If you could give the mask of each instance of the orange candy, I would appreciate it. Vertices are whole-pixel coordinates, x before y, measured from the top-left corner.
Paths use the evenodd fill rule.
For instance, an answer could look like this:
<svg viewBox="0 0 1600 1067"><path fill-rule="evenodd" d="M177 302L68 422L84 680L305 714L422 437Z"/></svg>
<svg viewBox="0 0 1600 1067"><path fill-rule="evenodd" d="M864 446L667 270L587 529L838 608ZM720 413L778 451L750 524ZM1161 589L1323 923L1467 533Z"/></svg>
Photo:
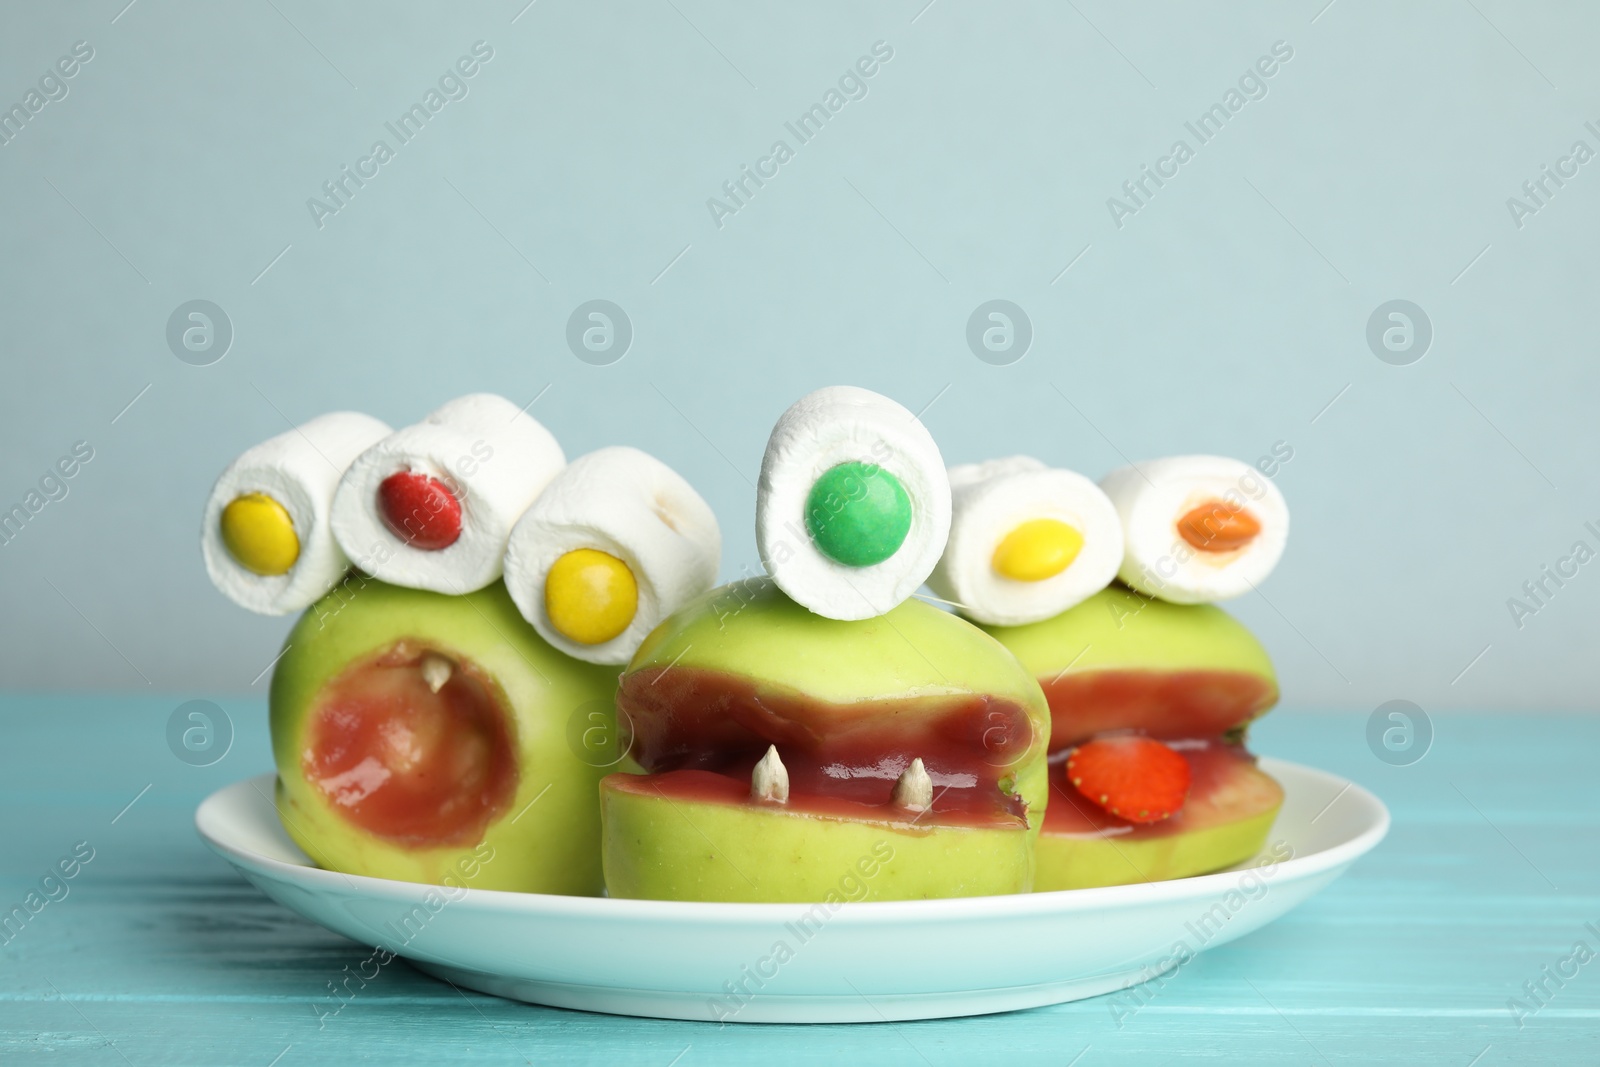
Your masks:
<svg viewBox="0 0 1600 1067"><path fill-rule="evenodd" d="M1193 509L1178 519L1177 530L1185 541L1199 551L1218 553L1233 551L1247 546L1261 531L1261 524L1249 511L1234 507L1221 500L1211 500Z"/></svg>

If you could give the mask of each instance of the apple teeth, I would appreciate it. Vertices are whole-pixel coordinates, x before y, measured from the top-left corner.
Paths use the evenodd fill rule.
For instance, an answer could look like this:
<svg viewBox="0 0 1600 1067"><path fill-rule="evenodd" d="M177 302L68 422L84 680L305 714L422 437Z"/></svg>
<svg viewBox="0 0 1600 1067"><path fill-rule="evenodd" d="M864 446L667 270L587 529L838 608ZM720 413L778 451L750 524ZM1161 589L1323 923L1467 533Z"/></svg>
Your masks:
<svg viewBox="0 0 1600 1067"><path fill-rule="evenodd" d="M755 766L752 773L751 797L755 800L783 804L787 803L790 788L788 773L777 752L775 745L769 745L767 752Z"/></svg>
<svg viewBox="0 0 1600 1067"><path fill-rule="evenodd" d="M926 812L932 805L932 782L921 759L915 757L909 767L900 775L895 784L890 802L897 806L913 812Z"/></svg>
<svg viewBox="0 0 1600 1067"><path fill-rule="evenodd" d="M453 672L453 667L450 661L444 657L431 653L424 653L420 663L420 670L423 678L432 693L437 693L448 682Z"/></svg>

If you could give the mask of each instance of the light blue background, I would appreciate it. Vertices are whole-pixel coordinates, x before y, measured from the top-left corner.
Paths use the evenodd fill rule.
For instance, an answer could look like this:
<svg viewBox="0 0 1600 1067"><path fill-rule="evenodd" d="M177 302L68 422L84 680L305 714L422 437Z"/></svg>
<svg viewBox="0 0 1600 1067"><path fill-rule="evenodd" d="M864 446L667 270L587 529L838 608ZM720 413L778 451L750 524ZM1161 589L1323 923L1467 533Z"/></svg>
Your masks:
<svg viewBox="0 0 1600 1067"><path fill-rule="evenodd" d="M1225 5L829 3L771 9L702 0L462 5L105 2L6 7L0 17L0 104L15 102L79 39L96 55L1 153L0 509L13 505L76 440L90 441L96 457L0 554L0 682L15 688L137 687L183 695L251 690L290 622L248 615L210 588L199 559L197 525L209 484L235 453L320 411L351 406L403 425L460 392L488 389L528 401L573 455L613 442L653 450L701 488L725 525L725 577L755 566L752 486L769 426L791 400L824 383L857 382L919 409L952 463L1024 451L1097 477L1128 458L1207 450L1252 459L1284 440L1295 452L1278 477L1295 517L1288 555L1264 590L1233 605L1276 655L1290 704L1364 706L1406 697L1427 707L1592 707L1600 563L1590 563L1519 631L1505 602L1599 520L1593 304L1600 162L1591 162L1519 230L1505 201L1600 121L1600 80L1591 55L1600 17L1584 5L1350 0ZM1119 230L1105 203L1280 39L1295 53L1229 125ZM321 230L305 204L481 38L495 58ZM719 230L705 203L881 39L895 54L830 124ZM174 307L199 297L223 306L237 333L227 357L207 368L180 363L163 336ZM1013 366L982 364L964 342L968 314L994 297L1016 301L1033 320L1033 347ZM1422 305L1436 333L1425 359L1401 368L1378 361L1364 340L1368 314L1394 297ZM594 297L626 308L636 337L620 363L590 367L565 347L568 314Z"/></svg>

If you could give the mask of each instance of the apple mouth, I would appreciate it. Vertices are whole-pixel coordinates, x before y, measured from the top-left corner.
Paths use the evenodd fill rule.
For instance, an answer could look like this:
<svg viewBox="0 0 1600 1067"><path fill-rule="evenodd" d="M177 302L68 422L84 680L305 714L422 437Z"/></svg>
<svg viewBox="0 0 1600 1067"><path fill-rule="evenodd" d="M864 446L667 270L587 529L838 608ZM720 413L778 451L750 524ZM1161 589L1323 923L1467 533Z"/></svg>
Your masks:
<svg viewBox="0 0 1600 1067"><path fill-rule="evenodd" d="M1067 775L1065 750L1051 757L1049 775L1051 794L1045 813L1042 834L1081 838L1108 838L1116 842L1164 838L1243 820L1277 807L1284 797L1280 785L1256 767L1256 757L1239 744L1217 737L1167 741L1168 745L1188 762L1191 777L1188 795L1181 809L1169 817L1154 823L1137 823L1113 815L1076 790Z"/></svg>
<svg viewBox="0 0 1600 1067"><path fill-rule="evenodd" d="M716 671L667 665L628 672L618 688L617 707L633 731L632 757L647 771L649 787L665 797L772 805L770 801L752 801L752 773L770 746L776 748L787 773L788 793L778 810L846 819L908 823L930 828L941 825L1025 829L1028 805L1013 791L1017 763L1034 750L1034 730L1025 708L1013 701L974 693L831 703L789 691L760 688L749 678ZM919 758L932 784L932 803L925 811L909 810L894 803L896 783Z"/></svg>
<svg viewBox="0 0 1600 1067"><path fill-rule="evenodd" d="M303 741L301 765L304 777L350 824L407 848L470 845L480 841L487 826L510 807L519 779L511 717L499 686L469 659L409 637L351 664L323 687L314 700Z"/></svg>
<svg viewBox="0 0 1600 1067"><path fill-rule="evenodd" d="M1205 670L1108 669L1070 673L1039 679L1052 711L1051 753L1057 753L1101 733L1132 730L1160 739L1206 738L1238 730L1273 706L1279 697L1275 682L1245 671Z"/></svg>

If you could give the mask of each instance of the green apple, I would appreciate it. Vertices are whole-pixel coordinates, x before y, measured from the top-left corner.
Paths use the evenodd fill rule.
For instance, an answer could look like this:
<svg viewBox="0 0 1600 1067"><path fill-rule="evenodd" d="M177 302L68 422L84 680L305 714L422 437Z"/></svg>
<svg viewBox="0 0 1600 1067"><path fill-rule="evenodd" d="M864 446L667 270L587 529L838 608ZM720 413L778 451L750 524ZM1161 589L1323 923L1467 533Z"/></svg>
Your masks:
<svg viewBox="0 0 1600 1067"><path fill-rule="evenodd" d="M1278 687L1275 671L1262 645L1243 625L1215 605L1180 605L1145 597L1117 582L1053 618L1017 627L984 627L1041 681L1052 708L1052 752L1108 730L1138 730L1159 738L1205 737L1236 732L1277 703Z"/></svg>
<svg viewBox="0 0 1600 1067"><path fill-rule="evenodd" d="M985 627L1040 680L1052 708L1051 752L1060 753L1099 734L1129 730L1170 741L1191 764L1191 788L1182 809L1168 820L1135 826L1102 811L1068 782L1061 758L1051 765L1052 798L1037 849L1037 891L1164 880L1222 869L1249 858L1259 851L1283 800L1281 786L1258 768L1241 743L1249 723L1277 703L1278 683L1270 660L1255 636L1223 610L1211 605L1180 605L1145 597L1117 583L1050 619L1021 627Z"/></svg>
<svg viewBox="0 0 1600 1067"><path fill-rule="evenodd" d="M1219 741L1178 750L1190 761L1193 785L1181 811L1167 820L1147 825L1130 825L1097 809L1076 792L1057 768L1052 768L1053 797L1037 847L1037 891L1118 885L1178 878L1220 870L1250 858L1260 851L1284 798L1280 784L1256 766L1253 758L1239 746Z"/></svg>
<svg viewBox="0 0 1600 1067"><path fill-rule="evenodd" d="M571 740L576 715L614 737L615 670L575 660L549 646L520 615L501 582L465 596L448 596L355 577L308 610L291 632L273 675L270 697L271 735L278 772L277 807L288 834L318 863L327 869L406 881L589 896L602 890L597 787L606 762Z"/></svg>
<svg viewBox="0 0 1600 1067"><path fill-rule="evenodd" d="M1047 800L1048 706L1036 682L1001 645L965 621L915 599L871 620L839 621L815 615L786 597L769 579L751 579L707 594L657 626L622 676L617 705L643 777L614 775L602 782L603 851L608 892L615 897L773 902L927 898L1024 892L1033 886L1033 848ZM781 774L785 798L752 796Z"/></svg>

